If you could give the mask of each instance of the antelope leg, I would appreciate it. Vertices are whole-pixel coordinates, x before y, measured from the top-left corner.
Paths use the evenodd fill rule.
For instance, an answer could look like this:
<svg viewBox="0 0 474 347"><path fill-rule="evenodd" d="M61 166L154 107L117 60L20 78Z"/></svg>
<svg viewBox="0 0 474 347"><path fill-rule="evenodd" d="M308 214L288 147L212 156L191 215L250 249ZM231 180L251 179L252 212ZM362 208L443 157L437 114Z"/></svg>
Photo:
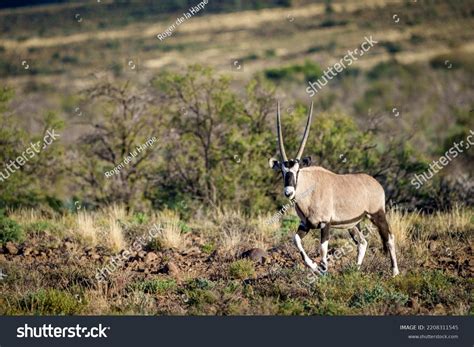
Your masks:
<svg viewBox="0 0 474 347"><path fill-rule="evenodd" d="M358 226L354 226L351 231L351 235L353 233L358 235L359 239L357 243L358 249L357 261L357 265L360 267L364 259L367 247L367 242L363 234L359 229Z"/></svg>
<svg viewBox="0 0 474 347"><path fill-rule="evenodd" d="M397 276L399 273L396 256L395 247L394 235L393 234L389 234L389 239L387 243L387 246L390 254L392 266L392 272L393 276Z"/></svg>
<svg viewBox="0 0 474 347"><path fill-rule="evenodd" d="M321 268L322 272L326 272L328 268L328 263L327 259L328 249L329 233L330 227L329 223L325 223L324 227L321 228L321 244L320 248L321 256Z"/></svg>
<svg viewBox="0 0 474 347"><path fill-rule="evenodd" d="M307 266L311 268L314 272L317 268L317 265L311 260L303 248L301 239L308 233L309 229L304 224L300 224L300 225L297 232L294 236L294 242L300 252L301 255L303 259Z"/></svg>

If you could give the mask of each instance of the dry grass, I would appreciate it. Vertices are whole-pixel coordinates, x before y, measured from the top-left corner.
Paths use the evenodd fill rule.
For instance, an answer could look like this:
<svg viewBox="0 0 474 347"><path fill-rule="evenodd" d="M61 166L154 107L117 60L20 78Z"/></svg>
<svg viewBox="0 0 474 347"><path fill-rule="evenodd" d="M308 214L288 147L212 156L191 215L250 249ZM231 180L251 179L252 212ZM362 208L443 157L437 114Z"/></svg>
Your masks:
<svg viewBox="0 0 474 347"><path fill-rule="evenodd" d="M185 236L181 233L180 220L178 214L170 210L166 210L160 213L155 217L161 227L156 237L159 244L162 248L165 248L179 250L184 248L185 242Z"/></svg>
<svg viewBox="0 0 474 347"><path fill-rule="evenodd" d="M252 230L249 236L249 241L252 246L258 248L267 249L280 242L280 237L278 233L280 228L279 224L275 223L267 223L271 218L270 214L263 216L258 216L252 220Z"/></svg>
<svg viewBox="0 0 474 347"><path fill-rule="evenodd" d="M240 250L241 246L244 242L244 238L241 232L237 230L226 230L220 235L219 249L224 252L224 254L228 255L232 257L236 255Z"/></svg>
<svg viewBox="0 0 474 347"><path fill-rule="evenodd" d="M124 220L127 218L127 213L124 205L112 204L105 208L103 212L106 215L110 218L114 219L115 221Z"/></svg>
<svg viewBox="0 0 474 347"><path fill-rule="evenodd" d="M465 315L472 311L469 296L469 274L465 265L462 271L438 259L444 257L463 263L470 253L464 243L472 231L472 210L459 207L451 211L427 215L397 210L390 210L387 216L398 241L397 249L401 274L395 280L382 271L389 270L388 257L380 252L378 233L374 233L369 243L369 251L361 271L354 270L355 254L346 254L343 261L330 267L330 276L308 290L306 272L294 267L297 250L293 248L293 255L283 253L263 264L254 263L249 260L228 261L246 247L267 248L271 245L279 246L292 242L286 237L280 237L284 223L265 224L269 216L249 217L237 211L222 211L210 217L193 218L194 225L202 225L199 229L192 228L193 241L200 246L215 243L226 256L198 267L200 256L187 255L174 259L180 269L188 268L191 260L196 271L187 281L178 281L171 275L154 275L153 279L146 278L142 272L127 268L112 275L107 286L98 285L94 279L97 263L87 261L79 265L74 262L64 262L60 249L56 248L56 256L47 260L59 264L54 270L38 267L32 270L30 266L20 262L7 262L6 290L0 296L0 313L9 314L153 314L274 314L282 315L298 314L456 314ZM63 219L57 216L37 220L44 223L53 221L75 222L74 230L79 240L119 248L123 233L122 228L135 216L123 214L119 209L67 214ZM187 234L182 232L179 216L172 211L163 211L151 217L146 228L155 223L162 226L157 240L163 248L184 249ZM171 281L176 284L165 288L161 294L144 290L150 282ZM312 233L304 239L305 248L313 254L317 246L320 233ZM223 305L220 298L227 295L229 283L237 285L230 305ZM331 247L338 242L352 242L344 230L340 235L335 235ZM217 233L207 235L201 227L211 220ZM77 282L77 273L94 284L90 287L81 287ZM51 307L25 307L24 302L34 305L45 300L51 303ZM243 288L234 279L252 279L252 283ZM160 254L160 266L169 261L167 251ZM64 286L59 290L48 290L57 284L58 277ZM30 217L29 223L37 217L35 213L21 212ZM410 305L408 299L417 300L419 308ZM454 252L448 254L444 250L448 245ZM183 301L183 292L193 300ZM38 256L35 261L41 263L44 259ZM276 273L271 271L275 268L281 269ZM108 231L105 236L98 231ZM124 221L115 219L126 216ZM427 247L434 242L436 247Z"/></svg>
<svg viewBox="0 0 474 347"><path fill-rule="evenodd" d="M464 208L457 204L450 212L437 212L433 215L432 219L429 224L429 227L447 232L457 232L466 230L470 226L472 222L473 216L472 210Z"/></svg>
<svg viewBox="0 0 474 347"><path fill-rule="evenodd" d="M77 236L83 241L91 245L96 245L98 240L98 230L95 225L93 215L87 212L78 212L76 219L76 227L75 231Z"/></svg>
<svg viewBox="0 0 474 347"><path fill-rule="evenodd" d="M219 210L214 213L213 219L218 226L219 237L218 244L219 249L227 256L231 257L235 257L250 240L249 235L252 228L249 222L249 218L242 214L242 212L238 210L231 210L226 209L222 210Z"/></svg>
<svg viewBox="0 0 474 347"><path fill-rule="evenodd" d="M419 213L408 213L405 211L398 209L390 209L387 214L387 218L390 228L392 232L395 236L396 244L401 248L406 247L415 229L415 223L419 218Z"/></svg>
<svg viewBox="0 0 474 347"><path fill-rule="evenodd" d="M13 210L8 210L7 213L10 218L20 223L25 224L31 224L39 221L44 219L37 210L25 208L21 208L23 209Z"/></svg>
<svg viewBox="0 0 474 347"><path fill-rule="evenodd" d="M106 241L111 249L117 252L125 248L125 243L122 229L117 220L111 217L110 218L108 228L108 232Z"/></svg>

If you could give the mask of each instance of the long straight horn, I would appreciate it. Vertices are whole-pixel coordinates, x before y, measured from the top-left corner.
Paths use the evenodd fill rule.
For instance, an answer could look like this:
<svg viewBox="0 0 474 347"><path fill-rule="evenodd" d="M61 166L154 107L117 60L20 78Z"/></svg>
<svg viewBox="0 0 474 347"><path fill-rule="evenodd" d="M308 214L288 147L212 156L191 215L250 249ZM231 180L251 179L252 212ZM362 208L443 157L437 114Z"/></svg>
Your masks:
<svg viewBox="0 0 474 347"><path fill-rule="evenodd" d="M310 110L305 129L302 141L301 142L296 158L296 160L300 160L304 150L307 140L309 133L310 126L312 118L313 110L313 102L311 102L311 105Z"/></svg>
<svg viewBox="0 0 474 347"><path fill-rule="evenodd" d="M278 100L277 107L277 133L279 148L282 159L282 161L288 161L288 158L287 158L284 146L282 133L281 126L280 107L280 103Z"/></svg>

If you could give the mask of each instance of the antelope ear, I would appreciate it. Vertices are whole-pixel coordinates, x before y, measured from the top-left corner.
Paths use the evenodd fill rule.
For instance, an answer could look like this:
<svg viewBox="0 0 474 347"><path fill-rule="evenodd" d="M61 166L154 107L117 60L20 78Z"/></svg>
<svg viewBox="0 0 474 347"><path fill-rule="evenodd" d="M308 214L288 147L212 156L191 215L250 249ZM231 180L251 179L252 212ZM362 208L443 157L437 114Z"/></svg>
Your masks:
<svg viewBox="0 0 474 347"><path fill-rule="evenodd" d="M311 164L311 157L309 156L302 159L302 161L303 167L308 166L312 165Z"/></svg>
<svg viewBox="0 0 474 347"><path fill-rule="evenodd" d="M276 159L272 157L272 158L269 159L268 163L270 168L276 171L281 169L281 163Z"/></svg>

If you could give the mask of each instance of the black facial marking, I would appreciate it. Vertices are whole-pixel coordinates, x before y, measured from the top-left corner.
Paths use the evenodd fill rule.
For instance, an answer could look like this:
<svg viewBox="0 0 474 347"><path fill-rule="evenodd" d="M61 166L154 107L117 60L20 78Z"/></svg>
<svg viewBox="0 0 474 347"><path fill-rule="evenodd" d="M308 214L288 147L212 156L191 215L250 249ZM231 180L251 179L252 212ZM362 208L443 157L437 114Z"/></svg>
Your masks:
<svg viewBox="0 0 474 347"><path fill-rule="evenodd" d="M307 157L303 158L302 162L303 164L303 166L310 166L311 164L311 157Z"/></svg>
<svg viewBox="0 0 474 347"><path fill-rule="evenodd" d="M290 161L286 161L282 164L287 168L291 168L295 165L296 161L294 160L288 160Z"/></svg>
<svg viewBox="0 0 474 347"><path fill-rule="evenodd" d="M285 187L292 186L290 187L295 187L296 183L295 178L295 174L294 176L293 172L288 172L285 174L284 181L284 185Z"/></svg>

